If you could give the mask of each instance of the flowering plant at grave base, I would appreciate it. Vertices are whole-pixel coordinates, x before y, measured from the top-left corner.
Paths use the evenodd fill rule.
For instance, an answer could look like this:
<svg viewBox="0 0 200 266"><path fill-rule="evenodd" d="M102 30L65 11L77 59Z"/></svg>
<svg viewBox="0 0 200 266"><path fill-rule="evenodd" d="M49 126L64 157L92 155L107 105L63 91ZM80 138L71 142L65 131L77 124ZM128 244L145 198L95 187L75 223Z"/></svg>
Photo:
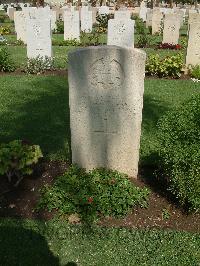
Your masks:
<svg viewBox="0 0 200 266"><path fill-rule="evenodd" d="M191 78L192 81L197 83L200 82L200 79Z"/></svg>
<svg viewBox="0 0 200 266"><path fill-rule="evenodd" d="M121 217L127 214L134 206L147 207L147 200L149 192L148 188L140 188L128 179L126 175L115 171L103 169L94 169L88 173L83 169L81 169L74 165L72 165L66 173L62 176L57 177L53 186L46 186L41 190L42 195L37 209L45 208L49 211L56 210L60 213L70 215L77 213L81 220L87 222L92 222L103 216L110 216Z"/></svg>
<svg viewBox="0 0 200 266"><path fill-rule="evenodd" d="M180 53L177 54L172 56L168 56L164 58L160 57L158 54L154 55L155 54L150 55L147 59L145 70L147 75L162 77L168 77L179 78L181 75L184 64L183 63L183 55Z"/></svg>
<svg viewBox="0 0 200 266"><path fill-rule="evenodd" d="M175 44L165 43L160 43L157 48L160 49L168 49L177 50L181 50L182 48L183 47L179 44Z"/></svg>
<svg viewBox="0 0 200 266"><path fill-rule="evenodd" d="M192 66L194 65L189 65L189 75L194 79L191 79L195 82L199 82L200 80L200 65L198 65Z"/></svg>
<svg viewBox="0 0 200 266"><path fill-rule="evenodd" d="M36 58L28 58L27 61L26 65L24 67L23 71L28 74L39 74L43 73L47 70L52 71L55 69L54 64L54 58L50 58L46 56L44 57L42 57L38 55Z"/></svg>

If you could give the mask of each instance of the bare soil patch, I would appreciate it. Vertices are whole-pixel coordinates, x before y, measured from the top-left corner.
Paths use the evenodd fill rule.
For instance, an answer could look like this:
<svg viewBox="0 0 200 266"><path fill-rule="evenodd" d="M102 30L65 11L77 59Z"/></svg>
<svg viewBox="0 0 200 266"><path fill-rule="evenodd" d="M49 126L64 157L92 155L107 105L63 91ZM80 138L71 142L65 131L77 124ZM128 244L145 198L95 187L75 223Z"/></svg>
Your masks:
<svg viewBox="0 0 200 266"><path fill-rule="evenodd" d="M151 190L151 193L148 200L149 205L147 209L138 208L134 209L129 215L122 219L108 218L103 218L99 223L100 225L109 226L135 228L150 228L171 229L183 231L200 232L200 214L188 214L176 204L176 202L170 197L162 183L161 183L152 176L153 169L149 168L140 168L139 179L132 181L140 187L148 186ZM53 183L56 176L60 175L66 171L70 163L64 162L49 161L51 162L42 162L36 169L33 175L25 178L15 190L8 183L6 177L0 177L0 217L8 217L50 220L56 212L52 213L45 211L41 211L37 212L35 209L40 196L40 189L45 185ZM166 213L169 214L167 218ZM11 192L5 192L9 190Z"/></svg>

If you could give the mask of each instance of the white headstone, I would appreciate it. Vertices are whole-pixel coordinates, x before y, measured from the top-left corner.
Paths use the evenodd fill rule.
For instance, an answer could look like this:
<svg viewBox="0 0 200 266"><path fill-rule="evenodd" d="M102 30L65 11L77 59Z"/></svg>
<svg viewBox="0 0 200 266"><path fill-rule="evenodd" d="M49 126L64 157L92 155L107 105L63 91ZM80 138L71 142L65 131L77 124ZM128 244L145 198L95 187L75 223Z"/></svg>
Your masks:
<svg viewBox="0 0 200 266"><path fill-rule="evenodd" d="M108 30L107 41L107 45L114 45L124 47L134 47L134 27L135 21L130 19L124 20L110 19L108 22Z"/></svg>
<svg viewBox="0 0 200 266"><path fill-rule="evenodd" d="M15 31L17 35L17 40L21 40L26 44L27 40L26 42L26 17L24 12L22 11L15 11L14 16Z"/></svg>
<svg viewBox="0 0 200 266"><path fill-rule="evenodd" d="M193 23L189 25L189 35L187 51L186 60L186 66L193 65L200 65L200 23Z"/></svg>
<svg viewBox="0 0 200 266"><path fill-rule="evenodd" d="M81 31L83 31L87 33L91 32L92 30L93 20L92 15L92 11L89 11L88 8L82 7L81 10Z"/></svg>
<svg viewBox="0 0 200 266"><path fill-rule="evenodd" d="M56 24L57 18L57 16L56 11L52 11L51 9L50 13L51 25L51 30L56 30L57 26Z"/></svg>
<svg viewBox="0 0 200 266"><path fill-rule="evenodd" d="M164 20L163 40L162 42L164 43L175 44L173 45L178 44L179 36L180 24L180 20L178 15L174 14L166 14Z"/></svg>
<svg viewBox="0 0 200 266"><path fill-rule="evenodd" d="M145 4L141 4L140 8L139 17L145 22L146 21L147 11L147 6L146 8ZM144 3L143 1L142 3Z"/></svg>
<svg viewBox="0 0 200 266"><path fill-rule="evenodd" d="M65 12L64 13L64 40L68 40L75 39L80 40L80 24L79 15L79 11L67 11Z"/></svg>
<svg viewBox="0 0 200 266"><path fill-rule="evenodd" d="M126 10L127 11L115 11L114 15L114 19L121 20L126 20L131 18L131 14L130 11Z"/></svg>
<svg viewBox="0 0 200 266"><path fill-rule="evenodd" d="M14 13L16 10L16 9L12 7L8 7L7 9L7 13L10 19L10 20L14 20Z"/></svg>
<svg viewBox="0 0 200 266"><path fill-rule="evenodd" d="M27 28L26 33L27 31L27 57L30 58L35 58L38 56L43 57L48 56L46 57L50 57L52 56L52 52L51 31L50 10L51 9L43 8L33 8L31 11L31 8L27 8L29 9L27 13L26 22Z"/></svg>
<svg viewBox="0 0 200 266"><path fill-rule="evenodd" d="M69 54L69 67L68 71L69 89L70 119L72 156L72 162L77 164L87 170L100 167L117 170L125 173L135 178L137 178L138 168L141 127L143 100L145 65L145 60L146 56L144 52L137 49L112 46L104 46L79 49Z"/></svg>
<svg viewBox="0 0 200 266"><path fill-rule="evenodd" d="M152 26L152 22L153 10L152 9L148 9L147 11L146 22L146 26L147 28Z"/></svg>
<svg viewBox="0 0 200 266"><path fill-rule="evenodd" d="M109 14L110 13L109 8L108 6L102 6L100 7L99 8L99 14L101 15L105 14Z"/></svg>
<svg viewBox="0 0 200 266"><path fill-rule="evenodd" d="M189 13L188 26L191 24L196 23L200 23L200 14L195 13L191 13L190 15Z"/></svg>
<svg viewBox="0 0 200 266"><path fill-rule="evenodd" d="M161 25L163 17L163 15L159 10L155 10L155 12L153 9L152 22L152 34L160 33L161 29Z"/></svg>

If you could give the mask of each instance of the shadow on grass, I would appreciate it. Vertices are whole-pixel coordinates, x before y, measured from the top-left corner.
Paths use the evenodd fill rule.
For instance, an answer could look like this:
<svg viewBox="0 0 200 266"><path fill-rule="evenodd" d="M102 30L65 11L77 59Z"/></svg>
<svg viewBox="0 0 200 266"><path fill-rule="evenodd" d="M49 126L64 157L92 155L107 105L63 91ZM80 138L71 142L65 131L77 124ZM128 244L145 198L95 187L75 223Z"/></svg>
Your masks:
<svg viewBox="0 0 200 266"><path fill-rule="evenodd" d="M28 229L24 229L23 226L7 226L3 225L5 226L0 226L0 265L13 266L13 265L28 266L36 266L34 265L43 266L50 265L54 266L59 265L59 259L55 257L49 249L48 245L44 237L38 233L32 230Z"/></svg>
<svg viewBox="0 0 200 266"><path fill-rule="evenodd" d="M167 105L166 102L160 101L149 95L144 95L143 114L143 119L142 124L144 129L154 131L156 131L156 126L158 122L158 121L166 112L170 110Z"/></svg>
<svg viewBox="0 0 200 266"><path fill-rule="evenodd" d="M70 159L70 128L69 105L69 101L67 80L63 78L48 77L42 77L36 78L31 76L30 78L24 78L19 82L19 87L16 86L13 91L9 92L7 97L12 96L11 94L16 92L16 100L12 99L10 104L7 100L5 110L1 111L0 116L0 120L2 124L2 129L0 135L0 142L7 142L16 139L26 139L35 144L39 144L41 147L45 155L48 155L52 159ZM21 88L20 86L24 82Z"/></svg>

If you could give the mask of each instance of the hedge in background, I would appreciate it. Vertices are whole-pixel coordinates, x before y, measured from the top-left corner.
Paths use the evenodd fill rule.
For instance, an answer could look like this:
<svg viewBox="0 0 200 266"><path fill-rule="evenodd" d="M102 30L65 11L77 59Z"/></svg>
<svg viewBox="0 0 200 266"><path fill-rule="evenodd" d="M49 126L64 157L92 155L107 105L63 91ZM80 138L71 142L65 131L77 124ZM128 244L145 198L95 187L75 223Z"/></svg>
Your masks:
<svg viewBox="0 0 200 266"><path fill-rule="evenodd" d="M189 210L200 211L200 95L199 95L185 103L182 107L169 113L160 120L158 126L159 127L158 136L160 140L160 146L159 153L162 165L162 169L169 182L169 189L174 194L181 204L182 206L187 207Z"/></svg>

